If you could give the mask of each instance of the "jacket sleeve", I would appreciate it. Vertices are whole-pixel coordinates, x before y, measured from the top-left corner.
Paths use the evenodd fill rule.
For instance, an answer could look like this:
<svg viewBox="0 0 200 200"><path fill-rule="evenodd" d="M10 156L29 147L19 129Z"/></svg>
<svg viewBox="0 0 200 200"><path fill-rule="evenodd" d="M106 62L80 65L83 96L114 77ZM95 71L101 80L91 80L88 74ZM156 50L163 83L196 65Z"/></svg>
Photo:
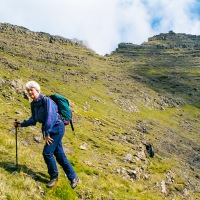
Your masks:
<svg viewBox="0 0 200 200"><path fill-rule="evenodd" d="M32 102L31 104L31 117L27 120L23 120L25 121L21 122L21 127L24 127L36 125L35 115L32 107Z"/></svg>

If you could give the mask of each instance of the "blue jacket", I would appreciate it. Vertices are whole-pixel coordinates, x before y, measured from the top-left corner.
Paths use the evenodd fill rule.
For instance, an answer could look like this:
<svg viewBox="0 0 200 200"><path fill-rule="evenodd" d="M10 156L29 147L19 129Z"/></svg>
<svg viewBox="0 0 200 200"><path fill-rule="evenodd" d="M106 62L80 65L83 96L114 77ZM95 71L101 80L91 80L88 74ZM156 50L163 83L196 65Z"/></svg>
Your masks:
<svg viewBox="0 0 200 200"><path fill-rule="evenodd" d="M56 104L49 98L43 98L45 97L41 94L39 94L39 97L37 101L32 101L31 104L31 111L32 115L31 116L28 120L24 120L21 124L21 127L25 127L29 126L36 125L37 122L42 123L42 132L46 133L45 134L45 136L49 136L50 132L54 132L54 126L57 124L62 123L62 122L58 113L58 108Z"/></svg>

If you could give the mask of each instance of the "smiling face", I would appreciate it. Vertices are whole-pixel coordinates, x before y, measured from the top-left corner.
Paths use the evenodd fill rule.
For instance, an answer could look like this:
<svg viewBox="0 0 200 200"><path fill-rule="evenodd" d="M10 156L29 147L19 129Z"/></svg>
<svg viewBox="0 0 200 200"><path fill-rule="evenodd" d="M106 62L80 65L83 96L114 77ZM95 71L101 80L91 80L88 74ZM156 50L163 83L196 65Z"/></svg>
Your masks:
<svg viewBox="0 0 200 200"><path fill-rule="evenodd" d="M39 92L33 87L27 90L29 97L35 101L37 100L39 96Z"/></svg>

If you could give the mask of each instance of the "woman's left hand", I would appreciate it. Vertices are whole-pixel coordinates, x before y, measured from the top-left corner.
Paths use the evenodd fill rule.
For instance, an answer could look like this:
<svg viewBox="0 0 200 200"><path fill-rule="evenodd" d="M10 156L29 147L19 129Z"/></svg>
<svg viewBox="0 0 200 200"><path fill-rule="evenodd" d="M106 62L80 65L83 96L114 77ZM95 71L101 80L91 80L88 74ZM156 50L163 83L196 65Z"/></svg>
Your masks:
<svg viewBox="0 0 200 200"><path fill-rule="evenodd" d="M53 140L50 136L46 136L45 139L46 144L49 145L53 142Z"/></svg>

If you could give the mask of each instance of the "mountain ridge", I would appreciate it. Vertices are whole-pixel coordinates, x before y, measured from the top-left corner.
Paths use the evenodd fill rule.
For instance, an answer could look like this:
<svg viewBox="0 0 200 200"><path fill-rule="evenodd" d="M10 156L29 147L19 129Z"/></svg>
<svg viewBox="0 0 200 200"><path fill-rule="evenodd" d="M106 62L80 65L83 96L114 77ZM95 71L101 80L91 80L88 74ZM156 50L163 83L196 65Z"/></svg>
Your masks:
<svg viewBox="0 0 200 200"><path fill-rule="evenodd" d="M33 37L35 33L26 34L27 29L22 28L22 32L20 27L6 24L12 28L4 30L0 29L0 71L1 132L0 156L2 160L0 164L2 187L0 195L8 199L67 199L150 199L198 199L200 189L198 185L200 168L199 155L199 115L199 75L200 59L190 52L195 51L198 56L198 47L186 47L182 45L171 48L156 48L157 39L148 42L154 42L152 49L147 46L141 48L123 48L119 47L109 55L101 56L83 45L66 40L50 41L51 35L44 33L38 33L37 37ZM63 143L68 156L81 178L81 182L75 191L71 191L62 171L58 185L51 190L45 189L45 179L47 175L43 161L39 155L43 144L39 126L19 130L19 155L20 169L18 173L14 168L14 131L11 127L12 120L16 118L22 120L30 115L30 108L24 85L27 80L37 80L42 87L42 92L46 94L57 92L67 96L74 111L74 117L75 133L70 132L68 126ZM150 143L153 147L155 155L152 159L146 148ZM15 32L11 29L15 26Z"/></svg>

